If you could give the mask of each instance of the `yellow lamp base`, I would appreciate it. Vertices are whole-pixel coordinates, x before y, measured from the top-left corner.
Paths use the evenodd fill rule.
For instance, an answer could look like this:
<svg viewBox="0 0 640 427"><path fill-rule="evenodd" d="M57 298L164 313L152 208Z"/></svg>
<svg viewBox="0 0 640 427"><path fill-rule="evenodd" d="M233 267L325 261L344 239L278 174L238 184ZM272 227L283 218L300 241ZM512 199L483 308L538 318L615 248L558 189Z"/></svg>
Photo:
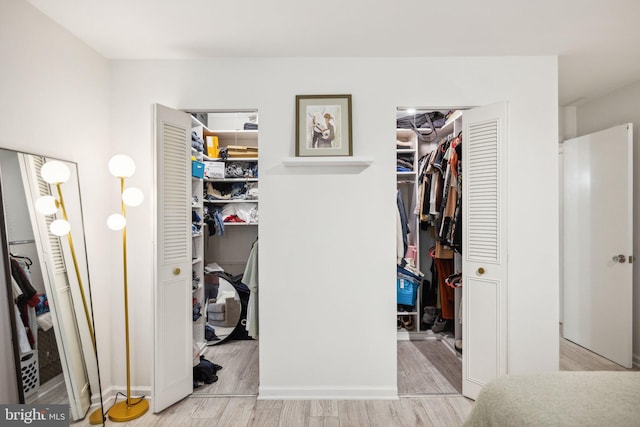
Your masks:
<svg viewBox="0 0 640 427"><path fill-rule="evenodd" d="M149 407L149 402L142 398L137 402L127 407L127 400L115 404L109 411L108 414L110 420L116 422L120 422L129 421L137 418L141 416L146 413Z"/></svg>
<svg viewBox="0 0 640 427"><path fill-rule="evenodd" d="M89 417L89 421L91 425L101 425L104 423L105 419L102 409L103 408L97 408Z"/></svg>

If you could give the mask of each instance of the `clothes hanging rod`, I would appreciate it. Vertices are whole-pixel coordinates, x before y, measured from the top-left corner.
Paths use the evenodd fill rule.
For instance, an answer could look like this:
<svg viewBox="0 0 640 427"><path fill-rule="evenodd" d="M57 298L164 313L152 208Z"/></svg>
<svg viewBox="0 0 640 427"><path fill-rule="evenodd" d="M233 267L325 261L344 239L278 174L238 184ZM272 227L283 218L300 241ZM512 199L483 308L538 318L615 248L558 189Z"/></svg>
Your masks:
<svg viewBox="0 0 640 427"><path fill-rule="evenodd" d="M16 240L14 241L9 241L9 245L15 245L28 244L35 243L35 240Z"/></svg>

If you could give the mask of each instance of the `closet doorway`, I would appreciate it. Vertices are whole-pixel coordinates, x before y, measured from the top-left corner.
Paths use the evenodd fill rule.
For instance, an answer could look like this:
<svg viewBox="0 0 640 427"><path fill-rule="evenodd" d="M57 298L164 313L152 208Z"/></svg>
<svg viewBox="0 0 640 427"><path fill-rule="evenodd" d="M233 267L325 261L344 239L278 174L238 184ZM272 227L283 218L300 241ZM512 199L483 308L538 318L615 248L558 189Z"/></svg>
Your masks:
<svg viewBox="0 0 640 427"><path fill-rule="evenodd" d="M224 111L190 112L193 122L192 135L193 149L198 153L199 145L203 146L202 158L203 166L202 188L195 189L193 212L202 212L202 216L193 214L194 224L202 236L193 240L194 276L194 289L201 301L202 317L196 321L204 322L204 346L201 350L202 361L194 369L194 395L201 396L238 395L257 396L259 383L257 327L256 311L259 205L258 110ZM214 375L210 377L206 368L207 360L214 365Z"/></svg>
<svg viewBox="0 0 640 427"><path fill-rule="evenodd" d="M155 238L154 345L153 387L152 392L153 412L159 412L190 394L206 395L258 395L257 295L258 247L258 116L256 110L231 111L181 111L157 104L154 108L154 147L156 198Z"/></svg>
<svg viewBox="0 0 640 427"><path fill-rule="evenodd" d="M506 103L477 108L398 108L396 119L397 194L398 216L397 267L398 391L400 395L439 394L461 394L474 399L484 384L499 375L506 373L506 216L505 189Z"/></svg>

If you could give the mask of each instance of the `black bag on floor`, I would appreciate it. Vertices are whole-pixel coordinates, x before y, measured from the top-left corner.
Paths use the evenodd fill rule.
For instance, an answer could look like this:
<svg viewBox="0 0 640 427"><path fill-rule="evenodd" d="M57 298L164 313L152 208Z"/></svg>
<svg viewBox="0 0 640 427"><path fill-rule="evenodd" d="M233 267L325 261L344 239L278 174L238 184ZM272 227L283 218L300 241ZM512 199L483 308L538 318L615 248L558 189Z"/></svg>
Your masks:
<svg viewBox="0 0 640 427"><path fill-rule="evenodd" d="M200 360L199 364L193 367L193 375L194 381L204 382L206 384L210 384L215 382L219 379L216 374L218 370L222 368L220 365L217 365L208 360L203 357L205 356L200 356Z"/></svg>

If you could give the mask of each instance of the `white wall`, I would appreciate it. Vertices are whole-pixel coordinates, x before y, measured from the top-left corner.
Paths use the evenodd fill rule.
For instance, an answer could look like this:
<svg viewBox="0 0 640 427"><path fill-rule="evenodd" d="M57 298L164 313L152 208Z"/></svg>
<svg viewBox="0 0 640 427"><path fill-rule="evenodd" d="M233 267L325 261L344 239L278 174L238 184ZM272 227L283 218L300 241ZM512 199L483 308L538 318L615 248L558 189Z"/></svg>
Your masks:
<svg viewBox="0 0 640 427"><path fill-rule="evenodd" d="M2 65L0 84L0 147L74 161L78 164L80 178L89 265L94 306L102 385L107 388L110 384L111 369L109 341L111 334L111 294L113 285L108 260L110 235L105 225L107 206L112 199L106 188L108 173L105 160L109 141L108 90L108 62L27 3L20 0L5 0L0 3L0 58Z"/></svg>
<svg viewBox="0 0 640 427"><path fill-rule="evenodd" d="M108 176L105 165L111 153L125 152L137 159L139 170L128 184L141 186L149 197L142 207L129 211L130 288L132 347L132 385L145 388L151 384L152 291L151 166L151 103L158 102L179 108L259 108L261 125L261 385L264 392L297 394L326 392L358 395L362 389L384 394L396 388L394 254L395 224L394 119L396 106L482 105L501 100L510 101L509 262L509 371L514 372L557 369L557 333L557 73L556 58L306 59L246 59L172 62L126 61L113 63L110 88L108 62L21 0L6 0L0 4L0 38L12 42L0 44L3 69L0 84L0 146L78 161L81 181L103 386L125 384L119 237L104 228L106 213L118 211L116 181ZM373 166L360 171L301 173L282 167L280 160L294 153L294 98L296 94L349 93L353 94L354 154L374 158Z"/></svg>
<svg viewBox="0 0 640 427"><path fill-rule="evenodd" d="M633 139L634 149L634 166L633 170L634 176L633 184L634 188L634 241L633 254L636 259L640 256L640 221L638 215L640 211L640 150L639 146L640 136L640 82L634 84L577 107L577 132L580 136L625 123L634 123L634 131ZM633 293L634 312L633 317L633 344L634 364L640 364L640 268L637 261L633 267L634 282Z"/></svg>
<svg viewBox="0 0 640 427"><path fill-rule="evenodd" d="M261 393L270 396L364 396L395 394L396 386L395 270L395 110L397 106L471 106L509 100L509 291L509 372L556 370L558 366L558 158L557 60L552 57L515 57L511 58L417 58L229 59L192 61L114 61L111 66L111 131L113 152L122 151L134 157L139 169L129 184L142 187L146 194L152 193L151 104L156 102L179 109L213 109L258 108L260 117L260 371ZM294 154L295 94L353 94L354 155L373 158L372 166L358 170L327 168L314 171L286 168L280 161ZM130 252L136 255L136 268L130 270L132 354L132 384L146 388L151 384L152 338L152 256L151 197L140 207L128 211ZM113 366L124 367L123 338L114 333ZM114 384L125 385L124 369L114 370ZM122 321L116 312L113 326L116 331Z"/></svg>

